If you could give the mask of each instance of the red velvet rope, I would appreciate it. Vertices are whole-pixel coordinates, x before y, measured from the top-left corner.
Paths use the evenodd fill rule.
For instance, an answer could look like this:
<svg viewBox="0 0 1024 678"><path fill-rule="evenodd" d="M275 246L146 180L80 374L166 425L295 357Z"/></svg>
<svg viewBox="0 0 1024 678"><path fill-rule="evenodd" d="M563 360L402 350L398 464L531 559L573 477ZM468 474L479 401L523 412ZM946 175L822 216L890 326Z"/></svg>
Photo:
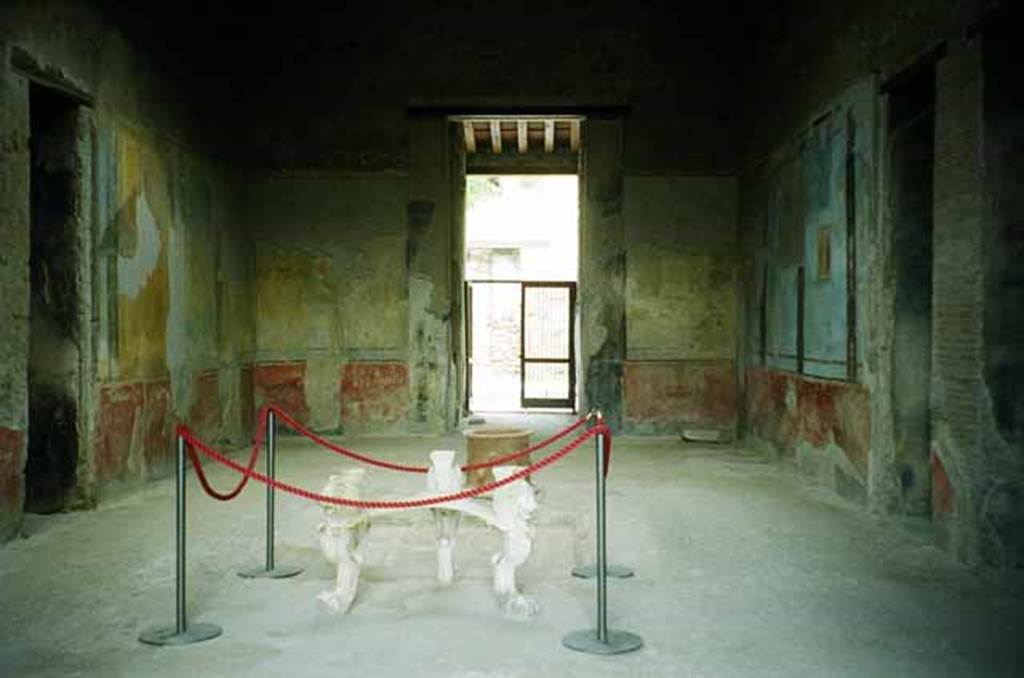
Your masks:
<svg viewBox="0 0 1024 678"><path fill-rule="evenodd" d="M604 452L606 474L610 457L611 432L601 420L597 425L582 433L559 450L516 472L504 479L455 493L434 497L402 501L382 501L358 500L324 495L276 480L254 470L251 465L245 466L236 462L194 437L187 427L179 425L176 431L186 443L189 454L198 473L202 478L201 463L197 451L243 475L243 480L250 478L296 496L318 502L364 509L400 509L425 507L469 498L484 494L526 477L556 462L583 444L587 439L596 435L602 435L605 440Z"/></svg>
<svg viewBox="0 0 1024 678"><path fill-rule="evenodd" d="M190 449L190 455L199 481L205 492L211 497L219 501L228 501L238 496L250 480L251 476L245 473L237 485L231 491L223 493L219 492L212 487L207 478L202 467ZM245 468L251 472L259 456L262 447L266 429L268 408L264 407L259 410L259 421L249 460ZM181 430L179 426L179 435Z"/></svg>
<svg viewBox="0 0 1024 678"><path fill-rule="evenodd" d="M295 431L323 447L337 453L367 464L392 470L414 473L428 473L428 467L411 466L389 462L364 455L335 444L313 432L305 427L293 417L275 405L269 406L280 418L283 422Z"/></svg>
<svg viewBox="0 0 1024 678"><path fill-rule="evenodd" d="M293 430L325 448L358 461L386 469L414 473L426 474L430 468L423 466L413 466L394 463L367 456L331 442L308 429L292 416L275 405L268 406ZM587 418L583 417L568 427L534 445L482 462L460 466L461 470L466 472L500 465L535 452L566 436L586 423Z"/></svg>
<svg viewBox="0 0 1024 678"><path fill-rule="evenodd" d="M196 469L198 479L205 492L211 497L219 501L228 501L239 495L253 476L252 471L260 454L268 428L268 413L272 410L278 416L292 429L316 443L337 453L368 464L393 470L417 473L428 473L428 467L411 466L389 462L364 455L335 444L311 431L282 409L275 405L264 405L259 411L257 426L250 456L245 468L247 471L232 490L222 493L213 488L196 456L190 451L190 456ZM588 417L583 417L571 425L536 444L480 463L463 465L460 470L467 471L493 467L524 456L543 448L573 432L586 423ZM611 450L611 435L605 435L604 470L607 476ZM205 445L195 438L187 428L180 426L179 433L183 430L187 432L186 440L193 444ZM598 417L598 424L603 426L603 419Z"/></svg>

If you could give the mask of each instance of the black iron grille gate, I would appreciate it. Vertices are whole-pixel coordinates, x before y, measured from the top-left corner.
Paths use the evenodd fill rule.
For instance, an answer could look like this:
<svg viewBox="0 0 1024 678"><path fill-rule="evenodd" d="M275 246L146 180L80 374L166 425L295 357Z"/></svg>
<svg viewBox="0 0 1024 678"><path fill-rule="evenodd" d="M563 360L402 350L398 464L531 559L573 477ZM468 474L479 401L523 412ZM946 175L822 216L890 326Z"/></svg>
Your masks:
<svg viewBox="0 0 1024 678"><path fill-rule="evenodd" d="M575 408L576 370L574 350L576 282L494 281L470 281L466 283L467 357L467 408L473 404L473 388L483 390L493 383L480 383L482 379L499 380L501 372L497 366L518 367L519 406L523 408ZM514 319L518 309L518 327L508 327L507 320ZM483 318L501 318L492 324ZM501 311L494 311L495 303L504 307ZM515 353L518 348L518 365L514 365ZM473 333L489 332L486 338ZM512 285L519 288L518 300ZM519 309L512 307L517 300Z"/></svg>
<svg viewBox="0 0 1024 678"><path fill-rule="evenodd" d="M575 367L573 355L574 334L575 282L555 283L523 282L521 288L521 402L523 407L570 407L574 406L575 381Z"/></svg>

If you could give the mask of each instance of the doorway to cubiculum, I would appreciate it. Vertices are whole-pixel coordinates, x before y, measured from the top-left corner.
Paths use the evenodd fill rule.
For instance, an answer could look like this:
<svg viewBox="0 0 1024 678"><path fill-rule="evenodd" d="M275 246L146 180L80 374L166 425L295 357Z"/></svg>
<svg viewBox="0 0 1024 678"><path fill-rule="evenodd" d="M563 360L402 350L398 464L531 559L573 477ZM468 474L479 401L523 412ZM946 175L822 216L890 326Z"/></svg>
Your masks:
<svg viewBox="0 0 1024 678"><path fill-rule="evenodd" d="M470 174L466 176L464 269L465 273L467 410L471 412L506 412L542 409L575 410L577 401L576 374L576 299L578 267L579 182L577 174Z"/></svg>
<svg viewBox="0 0 1024 678"><path fill-rule="evenodd" d="M935 116L935 64L927 61L899 75L888 84L888 213L891 220L892 239L891 243L893 288L893 423L895 438L895 457L900 483L902 508L907 514L930 516L932 496L930 392L931 388L933 265L933 187Z"/></svg>
<svg viewBox="0 0 1024 678"><path fill-rule="evenodd" d="M32 513L51 513L68 507L80 482L79 471L81 417L80 403L82 328L82 306L80 259L83 255L78 233L83 229L81 202L82 162L77 145L81 120L79 103L56 89L29 83L30 154L30 231L29 274L30 278L28 388L28 446L24 474L25 488L24 511Z"/></svg>

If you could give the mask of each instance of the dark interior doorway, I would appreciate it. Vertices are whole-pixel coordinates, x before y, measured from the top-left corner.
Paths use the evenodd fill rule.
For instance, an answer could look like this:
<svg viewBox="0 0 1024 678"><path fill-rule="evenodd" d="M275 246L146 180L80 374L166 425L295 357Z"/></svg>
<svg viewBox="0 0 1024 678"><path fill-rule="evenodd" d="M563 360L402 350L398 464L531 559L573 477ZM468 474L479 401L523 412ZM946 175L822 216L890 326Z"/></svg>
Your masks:
<svg viewBox="0 0 1024 678"><path fill-rule="evenodd" d="M893 245L895 312L894 340L893 393L896 457L901 482L903 509L911 515L928 515L930 510L931 483L929 462L930 448L930 421L929 404L932 333L931 321L932 299L933 181L935 112L935 68L929 63L898 79L889 91L890 207L893 226Z"/></svg>
<svg viewBox="0 0 1024 678"><path fill-rule="evenodd" d="M1000 435L1011 444L1024 449L1024 312L1024 216L1024 85L1019 66L1024 54L1019 28L1024 23L1024 7L1015 7L997 15L985 32L983 41L986 178L989 182L991 216L986 235L985 320L986 380L993 403L993 411ZM1018 539L1024 544L1024 526ZM1024 496L1017 499L1024 508Z"/></svg>
<svg viewBox="0 0 1024 678"><path fill-rule="evenodd" d="M77 204L79 173L76 158L77 103L53 90L33 84L30 88L30 303L28 380L29 398L28 454L25 469L25 511L47 514L64 508L76 483L78 452L78 363Z"/></svg>

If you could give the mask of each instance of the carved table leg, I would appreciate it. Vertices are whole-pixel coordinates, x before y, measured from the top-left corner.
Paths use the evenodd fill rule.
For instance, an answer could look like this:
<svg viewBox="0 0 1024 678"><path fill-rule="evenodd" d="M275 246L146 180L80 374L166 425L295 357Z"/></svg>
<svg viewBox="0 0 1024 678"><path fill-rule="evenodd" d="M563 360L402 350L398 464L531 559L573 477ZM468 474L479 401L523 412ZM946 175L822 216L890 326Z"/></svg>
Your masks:
<svg viewBox="0 0 1024 678"><path fill-rule="evenodd" d="M334 590L323 592L316 597L333 613L347 612L356 596L362 560L360 544L369 527L369 521L363 510L329 504L323 504L321 508L323 520L318 527L321 549L327 560L337 566ZM324 495L335 497L359 498L364 473L363 469L352 469L340 474L332 475L323 491Z"/></svg>
<svg viewBox="0 0 1024 678"><path fill-rule="evenodd" d="M521 594L516 585L515 570L524 563L531 553L534 531L529 521L537 506L532 486L524 480L519 480L495 491L494 498L495 524L503 533L503 550L492 557L494 568L494 591L503 601L503 609L508 616L521 619L529 618L539 612L539 605L535 600ZM518 467L495 467L494 472L497 479L501 480L518 471Z"/></svg>
<svg viewBox="0 0 1024 678"><path fill-rule="evenodd" d="M460 511L436 507L432 512L435 524L438 556L438 581L443 585L450 585L453 581L456 569L454 556L455 538L461 515ZM464 476L459 468L454 462L455 454L454 450L435 450L430 453L431 464L427 476L427 488L430 493L435 495L455 493L464 486Z"/></svg>
<svg viewBox="0 0 1024 678"><path fill-rule="evenodd" d="M316 597L334 613L343 613L348 611L356 595L362 560L359 545L367 527L364 522L355 525L321 525L321 545L329 561L336 563L337 569L334 590L322 592Z"/></svg>
<svg viewBox="0 0 1024 678"><path fill-rule="evenodd" d="M435 523L437 545L438 567L438 581L443 585L450 585L453 581L456 570L454 554L456 535L461 516L459 511L447 509L432 509Z"/></svg>

